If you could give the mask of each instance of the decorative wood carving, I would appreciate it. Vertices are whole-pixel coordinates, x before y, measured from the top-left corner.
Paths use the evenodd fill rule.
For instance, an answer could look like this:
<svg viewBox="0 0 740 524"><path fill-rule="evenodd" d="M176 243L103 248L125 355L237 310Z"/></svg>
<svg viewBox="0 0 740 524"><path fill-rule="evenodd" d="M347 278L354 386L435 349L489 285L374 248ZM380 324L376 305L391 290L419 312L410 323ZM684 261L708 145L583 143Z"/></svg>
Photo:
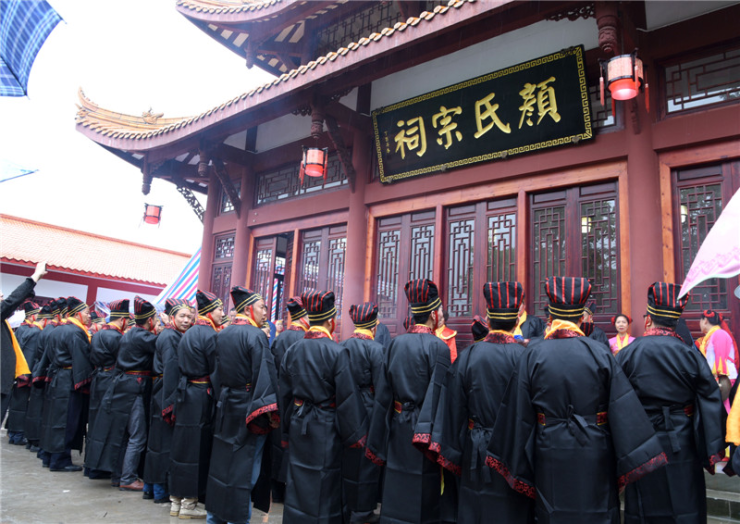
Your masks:
<svg viewBox="0 0 740 524"><path fill-rule="evenodd" d="M323 132L324 122L324 111L323 106L317 103L312 103L311 106L311 135L313 138L318 140Z"/></svg>
<svg viewBox="0 0 740 524"><path fill-rule="evenodd" d="M215 173L233 206L237 216L240 217L241 207L241 201L239 195L230 178L227 172L224 164L222 160L218 158L213 158L213 164Z"/></svg>
<svg viewBox="0 0 740 524"><path fill-rule="evenodd" d="M204 219L205 210L199 201L195 196L193 192L188 188L181 185L177 185L177 189L180 194L184 197L196 215L202 223Z"/></svg>
<svg viewBox="0 0 740 524"><path fill-rule="evenodd" d="M615 55L619 45L618 38L618 22L617 3L608 1L597 1L594 6L594 10L598 28L598 38L599 46L604 53L608 55Z"/></svg>
<svg viewBox="0 0 740 524"><path fill-rule="evenodd" d="M340 130L335 118L330 115L326 115L325 117L328 133L334 145L350 186L350 191L355 192L355 185L356 173L352 161L352 157L351 153L344 143L344 141Z"/></svg>
<svg viewBox="0 0 740 524"><path fill-rule="evenodd" d="M547 17L547 20L559 21L566 18L571 21L574 21L580 18L588 19L594 17L594 2L590 2L569 7L569 8L555 13Z"/></svg>

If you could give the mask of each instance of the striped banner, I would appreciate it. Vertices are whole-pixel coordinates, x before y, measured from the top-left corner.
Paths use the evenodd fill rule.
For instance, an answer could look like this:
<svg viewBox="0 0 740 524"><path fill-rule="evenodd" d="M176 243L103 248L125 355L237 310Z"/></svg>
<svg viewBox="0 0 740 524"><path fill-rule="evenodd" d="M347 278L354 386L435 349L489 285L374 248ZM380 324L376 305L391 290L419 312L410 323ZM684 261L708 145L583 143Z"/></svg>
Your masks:
<svg viewBox="0 0 740 524"><path fill-rule="evenodd" d="M155 304L163 304L167 298L175 298L188 300L189 302L194 303L197 288L198 276L201 254L201 247L196 252L191 258L177 278L161 292L155 301Z"/></svg>

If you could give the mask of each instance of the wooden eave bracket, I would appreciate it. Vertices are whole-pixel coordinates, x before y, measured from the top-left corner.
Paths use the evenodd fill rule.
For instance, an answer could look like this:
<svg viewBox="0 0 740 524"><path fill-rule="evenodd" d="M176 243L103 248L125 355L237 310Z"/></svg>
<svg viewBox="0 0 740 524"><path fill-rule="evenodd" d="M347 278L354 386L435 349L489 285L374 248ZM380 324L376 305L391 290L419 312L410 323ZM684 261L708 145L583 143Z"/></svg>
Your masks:
<svg viewBox="0 0 740 524"><path fill-rule="evenodd" d="M212 160L215 173L234 209L238 218L240 217L241 209L241 201L237 191L230 178L227 172L224 164L222 160L218 158L213 158Z"/></svg>
<svg viewBox="0 0 740 524"><path fill-rule="evenodd" d="M337 152L346 176L348 180L351 192L355 191L356 172L352 163L352 157L351 153L344 143L342 135L336 120L331 114L325 114L324 118L329 136Z"/></svg>

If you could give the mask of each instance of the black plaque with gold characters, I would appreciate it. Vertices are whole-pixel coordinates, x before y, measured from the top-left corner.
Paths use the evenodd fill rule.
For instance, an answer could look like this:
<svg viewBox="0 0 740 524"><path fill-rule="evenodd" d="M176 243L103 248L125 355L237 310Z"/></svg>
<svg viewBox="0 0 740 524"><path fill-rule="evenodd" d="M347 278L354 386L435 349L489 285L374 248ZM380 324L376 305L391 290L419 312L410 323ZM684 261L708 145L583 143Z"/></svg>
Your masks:
<svg viewBox="0 0 740 524"><path fill-rule="evenodd" d="M577 46L375 110L372 115L381 182L388 183L411 177L449 170L472 164L593 138L588 90L585 73L583 46Z"/></svg>

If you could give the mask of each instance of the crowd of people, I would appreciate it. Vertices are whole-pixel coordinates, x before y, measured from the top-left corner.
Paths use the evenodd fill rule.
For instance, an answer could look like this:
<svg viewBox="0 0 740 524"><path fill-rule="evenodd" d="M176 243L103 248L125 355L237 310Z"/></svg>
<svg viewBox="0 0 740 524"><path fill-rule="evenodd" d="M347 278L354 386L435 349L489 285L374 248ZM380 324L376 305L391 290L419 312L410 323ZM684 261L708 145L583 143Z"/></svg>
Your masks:
<svg viewBox="0 0 740 524"><path fill-rule="evenodd" d="M675 283L655 282L647 291L644 335L630 336L631 317L620 313L611 319L617 334L610 339L594 324L590 282L582 277L549 277L544 285L549 302L546 321L525 311L525 291L519 282L487 282L482 289L487 317L476 316L471 325L474 344L459 350L444 311L438 286L427 278L409 281L404 288L411 314L404 324L407 332L392 339L378 317L378 306L369 302L349 307L355 332L341 343L336 341L337 312L333 291L310 290L287 301L288 320L283 332L270 333L264 298L240 285L230 290L235 315L229 319L218 296L198 290L195 303L167 298L162 319L153 304L139 297L111 302L108 319L76 297L60 298L40 307L33 302L33 287L46 271L43 264L2 303L2 411L11 444L25 445L50 471L77 473L170 506L170 515L185 519L206 519L210 523L249 523L253 507L269 512L271 501L283 501L283 523L326 524L381 522L391 524L461 523L620 524L620 493L624 491L624 523L702 523L708 518L703 468L711 472L725 456L728 442L740 443L740 409L732 409L739 357L735 341L718 311L702 312L702 338L694 342L681 316L688 300ZM14 333L6 319L21 306L27 319ZM84 467L72 462L71 450L84 451ZM724 472L735 472L730 460Z"/></svg>

